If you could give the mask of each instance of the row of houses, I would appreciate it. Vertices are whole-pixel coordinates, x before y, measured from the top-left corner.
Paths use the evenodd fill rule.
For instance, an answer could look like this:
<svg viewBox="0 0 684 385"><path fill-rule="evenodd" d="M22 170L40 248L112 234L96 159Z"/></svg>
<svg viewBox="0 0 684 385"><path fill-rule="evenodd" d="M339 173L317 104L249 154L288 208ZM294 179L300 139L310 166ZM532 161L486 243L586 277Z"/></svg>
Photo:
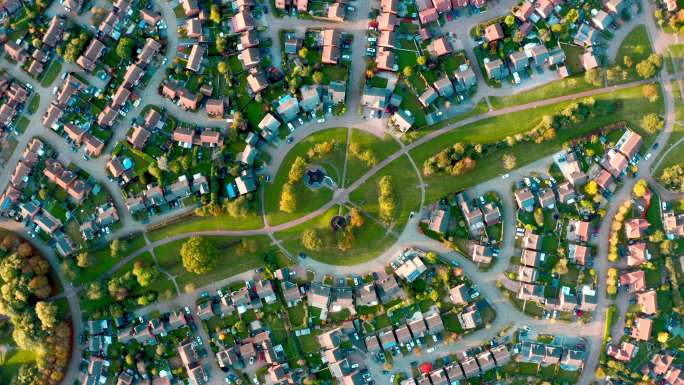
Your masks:
<svg viewBox="0 0 684 385"><path fill-rule="evenodd" d="M630 165L636 163L638 153L643 143L641 136L635 132L627 129L613 147L608 150L600 162L600 167L592 167L589 173L590 179L595 181L602 192L606 195L612 194L616 188L616 181L625 175L630 169Z"/></svg>
<svg viewBox="0 0 684 385"><path fill-rule="evenodd" d="M125 202L127 208L131 214L133 214L154 208L166 207L174 202L177 202L194 194L203 195L209 193L209 188L207 178L203 175L199 173L193 175L191 182L186 175L179 176L177 181L164 188L158 185L150 184L146 186L146 190L137 196L129 196ZM124 174L118 167L119 162L118 158L113 158L107 165L108 171L114 176L116 172L122 178Z"/></svg>
<svg viewBox="0 0 684 385"><path fill-rule="evenodd" d="M13 123L16 117L23 109L28 99L29 93L25 85L24 85L12 78L6 73L2 73L0 76L0 130L8 129L13 126Z"/></svg>
<svg viewBox="0 0 684 385"><path fill-rule="evenodd" d="M433 369L427 366L423 375L416 378L409 378L401 381L400 385L446 385L455 384L468 379L472 379L480 377L480 375L498 367L504 367L511 361L512 357L510 351L506 345L501 344L487 348L483 347L476 349L472 352L461 352L457 353L458 359L441 368Z"/></svg>
<svg viewBox="0 0 684 385"><path fill-rule="evenodd" d="M46 30L41 39L42 44L40 48L36 48L28 41L10 41L5 44L5 51L10 58L21 66L32 76L38 78L44 71L48 62L53 55L54 49L61 40L65 27L65 19L60 15L56 15L51 18Z"/></svg>
<svg viewBox="0 0 684 385"><path fill-rule="evenodd" d="M568 348L560 346L533 341L525 340L519 343L518 349L519 353L516 357L516 361L521 362L535 364L539 367L545 367L553 365L560 365L561 370L570 371L582 371L586 357L586 353L583 349L573 348Z"/></svg>
<svg viewBox="0 0 684 385"><path fill-rule="evenodd" d="M437 21L440 14L450 13L452 10L456 10L471 6L479 9L485 6L487 0L416 0L416 5L418 12L418 17L421 24L426 25ZM391 7L396 7L397 0L389 0L381 2L387 4Z"/></svg>

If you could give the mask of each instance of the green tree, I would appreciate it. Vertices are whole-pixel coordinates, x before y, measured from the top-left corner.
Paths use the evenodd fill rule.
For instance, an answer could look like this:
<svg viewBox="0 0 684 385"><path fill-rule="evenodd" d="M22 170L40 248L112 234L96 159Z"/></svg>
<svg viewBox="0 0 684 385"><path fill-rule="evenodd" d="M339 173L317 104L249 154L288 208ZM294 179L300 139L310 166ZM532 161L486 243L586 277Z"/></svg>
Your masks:
<svg viewBox="0 0 684 385"><path fill-rule="evenodd" d="M594 180L590 180L585 186L585 193L590 196L595 196L598 192L598 185Z"/></svg>
<svg viewBox="0 0 684 385"><path fill-rule="evenodd" d="M160 180L162 175L162 171L161 170L156 163L150 163L147 170L148 173L158 180Z"/></svg>
<svg viewBox="0 0 684 385"><path fill-rule="evenodd" d="M132 39L128 37L122 37L118 42L115 51L119 58L124 59L130 58L131 56L134 43Z"/></svg>
<svg viewBox="0 0 684 385"><path fill-rule="evenodd" d="M145 287L150 285L157 277L159 273L155 266L146 266L140 261L135 261L134 267L132 271L138 282L140 286Z"/></svg>
<svg viewBox="0 0 684 385"><path fill-rule="evenodd" d="M119 240L121 239L114 239L110 244L110 255L113 257L118 257L124 252L127 250L127 243L124 241Z"/></svg>
<svg viewBox="0 0 684 385"><path fill-rule="evenodd" d="M315 71L312 75L312 79L314 83L319 84L321 84L323 80L323 73L319 71Z"/></svg>
<svg viewBox="0 0 684 385"><path fill-rule="evenodd" d="M601 84L601 74L599 69L597 68L592 68L594 69L587 70L585 73L584 77L586 82L591 85L596 86L600 86Z"/></svg>
<svg viewBox="0 0 684 385"><path fill-rule="evenodd" d="M502 157L502 165L505 170L511 170L515 168L517 164L517 158L512 154L504 154Z"/></svg>
<svg viewBox="0 0 684 385"><path fill-rule="evenodd" d="M658 88L655 84L647 84L643 86L643 95L651 102L655 102L659 99L660 95Z"/></svg>
<svg viewBox="0 0 684 385"><path fill-rule="evenodd" d="M350 224L351 226L356 228L360 227L364 225L365 221L364 217L358 209L354 207L350 211Z"/></svg>
<svg viewBox="0 0 684 385"><path fill-rule="evenodd" d="M664 121L655 113L650 113L642 117L640 121L640 125L641 125L643 129L649 133L654 133L660 130L664 127Z"/></svg>
<svg viewBox="0 0 684 385"><path fill-rule="evenodd" d="M189 272L197 274L203 274L212 270L218 259L218 251L214 245L207 239L202 237L195 236L188 239L182 246L180 252L181 257L184 268Z"/></svg>
<svg viewBox="0 0 684 385"><path fill-rule="evenodd" d="M90 266L91 260L90 254L86 251L82 251L84 252L79 253L76 258L77 266L78 266L85 269L86 268Z"/></svg>
<svg viewBox="0 0 684 385"><path fill-rule="evenodd" d="M297 201L296 194L294 188L291 183L285 183L283 186L279 203L279 210L288 213L293 213L296 209L297 205Z"/></svg>
<svg viewBox="0 0 684 385"><path fill-rule="evenodd" d="M41 323L44 330L52 329L57 325L58 319L58 308L54 303L50 302L39 301L35 304L35 308L36 314Z"/></svg>
<svg viewBox="0 0 684 385"><path fill-rule="evenodd" d="M413 73L413 69L411 66L407 66L403 68L403 75L407 78L411 77L412 76L414 72Z"/></svg>
<svg viewBox="0 0 684 385"><path fill-rule="evenodd" d="M306 229L302 234L302 243L303 247L309 250L316 251L322 250L323 246L323 242L317 230L313 229Z"/></svg>
<svg viewBox="0 0 684 385"><path fill-rule="evenodd" d="M422 66L426 64L427 60L426 56L425 56L422 55L417 57L416 61L418 65Z"/></svg>
<svg viewBox="0 0 684 385"><path fill-rule="evenodd" d="M217 64L217 71L221 74L225 74L228 72L228 68L229 68L226 62L224 61L219 61Z"/></svg>
<svg viewBox="0 0 684 385"><path fill-rule="evenodd" d="M291 166L288 176L289 183L295 183L299 181L304 176L307 167L307 163L303 157L297 156L297 157Z"/></svg>
<svg viewBox="0 0 684 385"><path fill-rule="evenodd" d="M509 14L504 18L504 22L508 27L512 27L515 23L515 18L514 16Z"/></svg>

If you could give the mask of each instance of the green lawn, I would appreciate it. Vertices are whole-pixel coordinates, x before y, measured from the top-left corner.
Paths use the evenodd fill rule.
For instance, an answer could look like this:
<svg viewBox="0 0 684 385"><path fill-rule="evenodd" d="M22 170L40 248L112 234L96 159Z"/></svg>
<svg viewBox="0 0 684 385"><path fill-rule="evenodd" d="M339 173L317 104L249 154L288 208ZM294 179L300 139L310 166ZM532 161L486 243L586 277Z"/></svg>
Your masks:
<svg viewBox="0 0 684 385"><path fill-rule="evenodd" d="M619 65L624 69L628 71L628 75L626 79L621 78L617 81L611 82L611 84L615 84L640 79L640 77L636 71L636 65L643 60L647 58L653 51L645 25L642 24L635 27L625 36L618 49L613 65ZM624 57L629 57L633 64L631 68L626 68L624 64Z"/></svg>
<svg viewBox="0 0 684 385"><path fill-rule="evenodd" d="M475 170L466 177L453 177L446 174L439 174L423 178L429 186L426 199L427 203L436 200L448 193L460 190L490 179L505 172L501 165L501 157L507 153L515 155L517 159L517 168L560 150L563 142L587 134L610 123L623 120L643 136L646 148L653 142L655 135L646 133L641 129L639 121L643 115L652 112L662 114L664 110L662 99L655 103L648 102L642 95L642 87L638 86L596 96L595 100L615 100L622 104L617 113L594 118L575 127L559 130L555 139L537 145L532 142L522 142L504 151L499 151L479 161ZM527 132L535 127L540 121L542 116L560 111L572 102L570 101L485 119L451 131L413 149L410 153L420 169L423 162L441 150L458 142L493 143L503 139L507 136Z"/></svg>
<svg viewBox="0 0 684 385"><path fill-rule="evenodd" d="M219 260L214 268L210 273L199 275L187 272L182 265L180 254L180 250L185 240L174 241L155 248L155 253L160 266L171 274L177 277L177 282L182 290L185 285L190 283L197 287L212 283L255 268L262 265L261 254L274 249L268 236L255 236L242 238L226 237L207 237L220 252ZM256 252L238 252L241 239L254 240Z"/></svg>
<svg viewBox="0 0 684 385"><path fill-rule="evenodd" d="M683 137L684 137L684 116L684 103L682 100L682 96L678 84L675 80L672 85L673 97L675 102L676 118L677 123L673 127L673 129L666 146L662 151L662 154L675 143ZM674 149L668 152L665 158L661 162L654 174L659 177L664 168L677 164L684 164L684 151ZM682 144L681 142L677 148L682 148Z"/></svg>
<svg viewBox="0 0 684 385"><path fill-rule="evenodd" d="M370 150L374 155L378 162L400 149L399 145L391 136L387 135L381 139L374 135L358 129L352 129L349 143L356 142L361 146L362 151ZM356 180L368 171L371 167L367 163L348 153L347 168L345 182L345 187Z"/></svg>
<svg viewBox="0 0 684 385"><path fill-rule="evenodd" d="M379 218L377 185L379 181L383 176L388 175L392 177L396 206L394 218L392 225L396 232L401 232L408 219L410 212L418 210L420 203L420 189L418 188L419 182L416 172L407 157L403 156L392 162L373 176L356 190L351 193L350 200L362 207L364 211L377 218Z"/></svg>
<svg viewBox="0 0 684 385"><path fill-rule="evenodd" d="M40 95L38 94L34 94L29 101L28 105L27 106L27 110L29 114L33 114L38 108L40 101Z"/></svg>
<svg viewBox="0 0 684 385"><path fill-rule="evenodd" d="M191 216L180 221L175 222L163 227L150 231L147 235L151 241L157 241L172 236L197 231L228 230L240 230L257 229L263 227L263 218L259 215L255 214L242 218L234 218L227 215L203 217Z"/></svg>
<svg viewBox="0 0 684 385"><path fill-rule="evenodd" d="M16 123L16 130L20 133L24 133L30 122L30 121L27 117L23 116L20 116Z"/></svg>
<svg viewBox="0 0 684 385"><path fill-rule="evenodd" d="M103 274L114 266L121 258L112 258L109 247L104 247L102 248L89 251L93 260L90 266L81 273L74 282L78 284L83 284L91 282L100 278ZM142 234L140 234L135 236L126 242L126 250L123 254L122 258L126 257L144 246L145 242Z"/></svg>
<svg viewBox="0 0 684 385"><path fill-rule="evenodd" d="M370 218L366 217L364 225L360 228L354 230L354 239L351 250L342 251L337 248L337 238L340 234L331 232L330 223L331 219L340 212L339 206L335 206L322 215L302 224L275 234L276 238L283 241L283 245L291 254L305 253L310 257L325 263L336 265L353 265L372 260L392 245L396 241L396 237L386 233L385 229ZM302 232L307 229L317 229L323 242L323 249L315 251L305 249L302 244L301 239Z"/></svg>
<svg viewBox="0 0 684 385"><path fill-rule="evenodd" d="M49 87L61 72L62 64L57 60L53 60L45 72L41 80L41 85L44 87Z"/></svg>
<svg viewBox="0 0 684 385"><path fill-rule="evenodd" d="M539 87L523 91L515 95L504 97L489 96L492 105L495 109L499 109L529 103L535 101L571 94L582 92L596 88L584 80L583 75L579 74L560 80L554 81Z"/></svg>
<svg viewBox="0 0 684 385"><path fill-rule="evenodd" d="M28 364L34 362L36 357L34 352L23 350L11 350L4 358L4 362L0 362L0 383L5 384L9 384L19 369L23 364Z"/></svg>
<svg viewBox="0 0 684 385"><path fill-rule="evenodd" d="M309 189L302 179L294 185L298 204L294 213L286 213L279 210L279 204L282 187L287 181L291 165L298 156L305 158L308 151L315 144L333 140L337 142L337 147L334 151L323 158L314 160L313 163L322 165L329 176L339 183L343 171L347 131L347 128L332 128L314 134L297 143L284 158L272 183L265 186L264 197L264 202L269 224L273 225L287 222L304 215L319 208L332 198L332 191L324 186L316 190Z"/></svg>

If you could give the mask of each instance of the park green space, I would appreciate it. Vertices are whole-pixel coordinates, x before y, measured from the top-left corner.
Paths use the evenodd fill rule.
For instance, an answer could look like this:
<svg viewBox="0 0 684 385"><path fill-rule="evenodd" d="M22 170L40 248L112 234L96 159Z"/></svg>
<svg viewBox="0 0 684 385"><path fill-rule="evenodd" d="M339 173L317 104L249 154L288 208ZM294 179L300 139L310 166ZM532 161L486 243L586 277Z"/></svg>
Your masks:
<svg viewBox="0 0 684 385"><path fill-rule="evenodd" d="M648 58L653 51L646 26L642 24L635 27L625 36L619 47L613 62L614 65L618 65L628 72L626 79L621 78L610 83L615 84L641 79L636 70L636 64ZM624 67L624 57L630 57L633 64L631 68Z"/></svg>
<svg viewBox="0 0 684 385"><path fill-rule="evenodd" d="M263 227L263 221L262 217L256 214L258 208L255 213L241 218L235 218L224 214L217 216L200 217L192 215L173 222L148 232L149 239L153 242L161 240L176 235L201 231L226 230L226 229L235 230L244 230L257 229Z"/></svg>
<svg viewBox="0 0 684 385"><path fill-rule="evenodd" d="M155 254L160 267L175 277L178 284L182 290L188 283L198 287L221 280L263 265L261 257L264 253L274 250L275 246L271 246L271 241L267 236L263 236L237 237L214 236L206 237L217 249L219 253L218 261L211 272L199 275L187 272L183 266L180 255L180 250L185 240L179 240L167 243L154 249ZM255 252L237 252L242 239L255 242Z"/></svg>
<svg viewBox="0 0 684 385"><path fill-rule="evenodd" d="M565 79L554 81L544 85L527 90L522 91L516 94L504 97L490 96L489 99L494 109L500 109L513 106L526 104L532 102L591 90L597 88L591 84L586 82L582 74L577 74Z"/></svg>
<svg viewBox="0 0 684 385"><path fill-rule="evenodd" d="M0 383L5 384L10 384L12 379L17 373L20 367L25 364L29 364L35 362L36 357L34 352L20 349L12 349L7 352L0 362Z"/></svg>
<svg viewBox="0 0 684 385"><path fill-rule="evenodd" d="M414 168L409 160L405 155L395 160L394 160L350 194L350 200L361 207L363 211L376 218L379 218L378 187L378 182L383 176L388 175L392 178L393 189L396 208L394 218L391 225L395 232L401 232L408 219L410 212L419 210L421 202L421 196L419 186L420 182Z"/></svg>
<svg viewBox="0 0 684 385"><path fill-rule="evenodd" d="M377 136L355 128L351 132L349 143L355 142L360 144L362 150L370 150L375 156L378 162L384 159L400 149L399 144L389 135L385 135L382 139ZM346 177L345 178L345 187L359 178L367 172L372 167L348 153Z"/></svg>
<svg viewBox="0 0 684 385"><path fill-rule="evenodd" d="M313 162L324 167L328 175L339 183L343 169L348 130L344 128L331 128L313 134L299 142L291 149L281 163L272 184L266 185L264 192L264 204L269 224L274 225L287 222L296 218L302 216L319 208L332 198L333 192L328 188L324 187L314 190L310 189L305 185L303 180L298 181L294 186L297 202L296 212L286 213L279 210L279 203L283 185L287 182L290 168L297 156L307 159L307 153L312 146L318 143L334 140L338 143L336 149L326 156Z"/></svg>
<svg viewBox="0 0 684 385"><path fill-rule="evenodd" d="M684 103L679 85L677 81L672 81L672 92L675 105L675 116L676 122L673 127L672 131L665 148L662 150L664 157L653 174L658 178L664 168L677 164L684 165L684 144L680 142L676 149L673 149L666 153L664 152L669 149L684 136L684 113Z"/></svg>
<svg viewBox="0 0 684 385"><path fill-rule="evenodd" d="M74 281L75 283L80 284L88 283L99 279L117 263L122 259L130 255L145 245L145 241L142 234L137 234L128 239L122 238L121 242L126 244L126 251L122 253L122 256L118 258L112 257L109 244L101 245L99 247L91 249L89 252L91 254L92 262L88 268L84 269L78 277Z"/></svg>
<svg viewBox="0 0 684 385"><path fill-rule="evenodd" d="M275 237L283 242L283 247L295 255L303 252L310 257L325 263L336 265L356 265L373 259L386 250L396 241L396 237L387 233L386 229L369 216L365 216L365 223L361 228L355 229L355 240L354 245L349 251L341 251L330 241L334 239L330 225L331 219L347 208L334 206L323 214L302 224L277 233ZM308 250L303 247L301 240L302 233L308 229L318 229L324 244L322 250L316 251Z"/></svg>
<svg viewBox="0 0 684 385"><path fill-rule="evenodd" d="M556 138L541 144L530 142L521 142L508 149L498 151L479 160L476 169L466 176L451 176L441 173L423 179L428 185L426 201L435 201L450 192L458 191L487 180L505 172L501 164L501 159L504 154L516 155L518 168L558 151L565 141L588 134L610 123L624 120L644 138L645 146L650 146L656 135L645 132L641 127L639 121L646 114L653 112L660 114L664 112L662 97L654 104L643 97L641 85L595 96L596 101L613 100L621 104L619 110L612 114L593 118L576 126L558 130ZM563 109L570 104L581 100L582 98L484 119L449 132L411 150L411 154L418 167L422 168L423 162L441 150L458 142L465 143L494 143L508 136L530 131L539 123L544 115L550 115Z"/></svg>

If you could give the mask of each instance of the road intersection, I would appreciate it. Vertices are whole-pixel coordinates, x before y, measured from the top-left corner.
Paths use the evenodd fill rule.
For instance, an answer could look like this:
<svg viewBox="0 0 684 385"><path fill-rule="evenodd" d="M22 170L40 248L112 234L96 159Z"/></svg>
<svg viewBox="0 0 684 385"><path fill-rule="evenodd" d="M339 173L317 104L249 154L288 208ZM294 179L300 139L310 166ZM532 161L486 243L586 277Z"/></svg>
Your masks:
<svg viewBox="0 0 684 385"><path fill-rule="evenodd" d="M500 260L489 272L481 272L462 255L419 233L417 214L401 232L396 243L376 259L360 265L340 267L309 259L298 261L318 275L360 274L383 269L396 252L408 246L415 246L439 252L444 258L457 260L497 311L497 317L490 327L448 345L433 354L424 354L421 359L430 359L464 349L496 336L501 329L510 325L520 326L527 324L544 333L582 335L588 339L589 356L579 384L586 385L592 381L600 352L605 313L597 311L592 321L569 329L566 323L537 320L521 314L497 288L497 281L503 280L508 261ZM264 234L273 237L274 233L296 226L319 216L335 205L348 203L349 195L395 160L405 156L412 162L420 179L420 173L410 155L411 150L453 130L485 119L641 85L652 81L643 80L524 104L488 112L452 123L431 132L398 150L378 163L350 185L336 190L332 199L320 208L292 221L276 225L265 224L259 229L235 231L227 230L201 231L178 235L152 242L146 239L146 245L120 261L103 276L110 276L136 257L167 243L197 235L245 236ZM56 133L42 128L41 119L52 98L51 89L40 85L15 66L3 61L0 65L12 76L31 85L41 97L38 110L31 116L27 131L18 137L17 149L23 149L33 136L44 137L60 153L97 179L112 193L125 228L113 237L147 229L174 216L177 212L158 217L148 224L139 223L130 216L119 193L119 186L105 175L106 156L86 161L71 152L68 144ZM348 102L351 107L345 115L330 119L324 124L306 124L297 130L292 144L280 146L272 150L267 172L274 174L293 145L312 133L333 127L354 127L377 134L383 132L382 121L361 119L353 108L359 104L365 67L364 60L355 60L352 72L352 92ZM69 303L74 325L74 351L64 383L71 385L78 375L82 350L76 340L83 330L77 288L73 288L61 271L60 264L53 251L43 244L36 244L57 272ZM186 111L158 96L157 89L165 75L166 64L161 66L141 92L141 104L129 113L129 117L137 117L147 103L160 105L179 118L207 126L222 127L225 122ZM495 190L503 198L504 240L501 255L510 256L514 254L515 205L510 194L510 182L504 183L499 177L473 187L476 194ZM162 303L157 303L138 310L139 315L154 310L167 310L194 305L198 292L218 289L227 283L248 278L252 272L246 272L211 284ZM662 73L660 80L665 102L665 126L656 141L665 144L675 123L675 108L672 90L673 79L681 88L681 77ZM618 204L611 204L602 222L595 242L599 248L596 268L600 282L604 282L609 264L606 259L611 220L618 209ZM356 20L344 24L342 29L354 35L354 52L364 52L366 18L371 2L360 2ZM179 43L175 32L178 25L172 3L155 1L168 27L167 63L172 63ZM550 164L550 156L513 171L509 181L533 172L545 172ZM292 28L292 19L269 18L267 32L277 46L279 29ZM655 48L661 52L670 40L649 20L646 24ZM477 23L496 16L474 16L451 31L461 36ZM619 203L628 198L636 179L627 179L611 201ZM294 29L301 30L312 27L340 26L340 24L316 20L298 20ZM7 181L22 152L15 151L0 172L0 179ZM643 176L667 199L682 198L681 194L668 192L655 182L650 172L646 171ZM496 90L486 87L478 93L478 97L503 96L511 93L510 89ZM641 161L640 168L645 171L657 167L656 159L665 146L661 146L651 159ZM598 307L603 310L611 303L602 287L599 292ZM501 1L494 10L509 11L513 1ZM119 126L111 143L124 138L126 130ZM16 223L1 222L0 226L23 233ZM421 209L425 208L425 185L421 182ZM405 366L415 357L406 356L396 363ZM464 43L467 53L473 54L470 39L466 38ZM275 64L282 60L278 52L273 55ZM63 12L60 7L53 7L47 12ZM72 66L65 66L63 72L77 70ZM372 367L378 377L381 369ZM624 315L624 306L619 306L620 313Z"/></svg>

